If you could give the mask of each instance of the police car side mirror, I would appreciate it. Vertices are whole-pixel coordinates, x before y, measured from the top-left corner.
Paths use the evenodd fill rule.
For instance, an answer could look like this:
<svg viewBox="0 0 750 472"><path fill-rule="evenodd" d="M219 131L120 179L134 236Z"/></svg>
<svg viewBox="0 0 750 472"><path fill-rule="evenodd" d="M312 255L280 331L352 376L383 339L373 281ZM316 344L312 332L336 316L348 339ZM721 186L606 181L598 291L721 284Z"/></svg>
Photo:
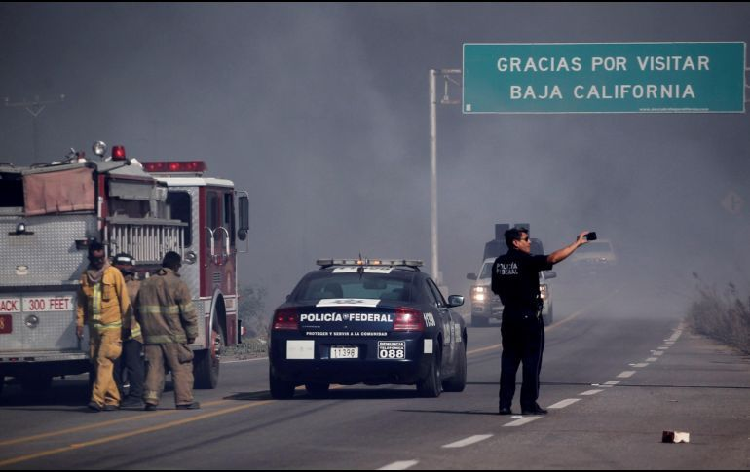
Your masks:
<svg viewBox="0 0 750 472"><path fill-rule="evenodd" d="M477 275L474 273L468 273L467 275L467 279L471 280L475 280L477 279Z"/></svg>
<svg viewBox="0 0 750 472"><path fill-rule="evenodd" d="M464 296L456 295L450 295L448 298L448 307L451 308L456 308L464 305L465 301L465 297Z"/></svg>

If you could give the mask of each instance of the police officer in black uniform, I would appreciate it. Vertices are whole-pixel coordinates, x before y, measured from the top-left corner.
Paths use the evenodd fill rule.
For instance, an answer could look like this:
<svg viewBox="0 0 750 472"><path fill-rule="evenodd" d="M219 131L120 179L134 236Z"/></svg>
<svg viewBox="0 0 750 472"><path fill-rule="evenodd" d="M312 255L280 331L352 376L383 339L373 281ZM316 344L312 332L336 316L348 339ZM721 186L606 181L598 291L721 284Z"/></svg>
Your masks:
<svg viewBox="0 0 750 472"><path fill-rule="evenodd" d="M521 406L523 415L542 415L548 413L537 404L539 393L539 377L541 369L544 344L544 327L541 315L542 302L539 287L539 272L551 269L553 265L567 258L579 247L587 242L586 238L587 232L581 233L575 242L548 255L531 255L531 246L528 229L514 228L505 232L507 253L497 258L493 266L492 275L492 289L495 294L499 295L504 306L501 331L503 348L501 377L499 397L499 415L512 415L511 406L515 388L515 380L519 363L523 363L523 377L521 393Z"/></svg>

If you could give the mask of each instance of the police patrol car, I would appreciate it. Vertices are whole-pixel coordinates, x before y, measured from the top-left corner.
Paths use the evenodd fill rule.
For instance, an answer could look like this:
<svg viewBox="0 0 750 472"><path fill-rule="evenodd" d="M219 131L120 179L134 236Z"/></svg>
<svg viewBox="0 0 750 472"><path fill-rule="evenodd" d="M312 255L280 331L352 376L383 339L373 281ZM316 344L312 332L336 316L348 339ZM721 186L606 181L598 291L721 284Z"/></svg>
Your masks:
<svg viewBox="0 0 750 472"><path fill-rule="evenodd" d="M393 260L318 260L319 269L304 276L284 303L274 313L269 336L270 388L273 398L291 399L297 385L304 384L311 395L324 395L331 384L416 384L418 392L425 397L438 397L442 391L460 392L465 389L467 374L467 330L463 318L452 309L463 305L464 297L454 295L445 300L428 274L420 271L421 261Z"/></svg>

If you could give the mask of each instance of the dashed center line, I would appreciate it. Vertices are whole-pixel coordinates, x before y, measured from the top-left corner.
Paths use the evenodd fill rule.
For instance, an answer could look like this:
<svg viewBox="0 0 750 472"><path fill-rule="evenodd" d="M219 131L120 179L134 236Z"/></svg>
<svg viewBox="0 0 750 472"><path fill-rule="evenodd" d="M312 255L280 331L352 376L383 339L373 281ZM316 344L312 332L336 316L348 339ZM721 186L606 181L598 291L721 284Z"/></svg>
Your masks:
<svg viewBox="0 0 750 472"><path fill-rule="evenodd" d="M651 357L646 359L646 362L656 362L658 359L655 357Z"/></svg>
<svg viewBox="0 0 750 472"><path fill-rule="evenodd" d="M621 382L619 381L608 381L603 385L612 386L617 385Z"/></svg>
<svg viewBox="0 0 750 472"><path fill-rule="evenodd" d="M420 462L417 460L407 460L405 461L397 461L387 465L377 470L404 470L414 466Z"/></svg>
<svg viewBox="0 0 750 472"><path fill-rule="evenodd" d="M650 364L648 363L637 363L633 364L629 364L629 366L637 368L641 368L646 367Z"/></svg>
<svg viewBox="0 0 750 472"><path fill-rule="evenodd" d="M652 351L652 354L655 356L660 356L664 354L664 351L658 350L654 351Z"/></svg>
<svg viewBox="0 0 750 472"><path fill-rule="evenodd" d="M458 441L442 446L442 448L460 448L468 446L485 440L493 436L492 434L486 434L484 435L474 435L462 440Z"/></svg>
<svg viewBox="0 0 750 472"><path fill-rule="evenodd" d="M618 378L624 379L632 377L636 372L637 371L623 371L625 372L621 372L617 377Z"/></svg>
<svg viewBox="0 0 750 472"><path fill-rule="evenodd" d="M594 390L589 390L581 393L578 395L585 396L590 396L595 395L599 393L605 391L601 389L592 389Z"/></svg>
<svg viewBox="0 0 750 472"><path fill-rule="evenodd" d="M548 408L551 409L560 409L565 408L581 400L580 398L576 398L574 399L566 399L549 406Z"/></svg>
<svg viewBox="0 0 750 472"><path fill-rule="evenodd" d="M515 427L524 425L536 420L540 419L542 417L536 416L530 416L528 417L523 417L510 422L505 424L504 427Z"/></svg>

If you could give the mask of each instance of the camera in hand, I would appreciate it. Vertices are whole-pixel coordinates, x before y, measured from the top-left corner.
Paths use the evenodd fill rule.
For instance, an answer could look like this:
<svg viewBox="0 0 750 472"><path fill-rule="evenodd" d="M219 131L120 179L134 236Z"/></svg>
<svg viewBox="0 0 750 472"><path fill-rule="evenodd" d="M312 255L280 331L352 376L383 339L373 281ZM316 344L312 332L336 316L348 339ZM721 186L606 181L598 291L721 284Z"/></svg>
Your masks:
<svg viewBox="0 0 750 472"><path fill-rule="evenodd" d="M590 232L586 234L585 237L587 241L592 241L597 239L597 235L596 232Z"/></svg>

